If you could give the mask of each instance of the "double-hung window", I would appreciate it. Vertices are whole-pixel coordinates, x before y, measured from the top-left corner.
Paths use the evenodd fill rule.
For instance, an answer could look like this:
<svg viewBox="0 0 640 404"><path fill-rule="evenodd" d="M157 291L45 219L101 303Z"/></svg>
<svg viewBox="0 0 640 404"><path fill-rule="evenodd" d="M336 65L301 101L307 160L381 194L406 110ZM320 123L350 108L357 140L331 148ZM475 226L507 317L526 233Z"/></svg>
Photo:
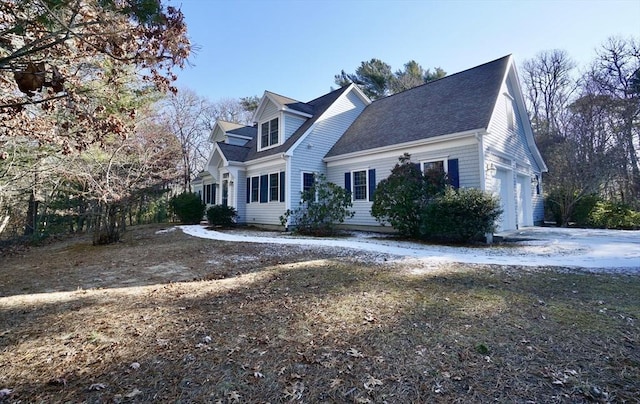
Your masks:
<svg viewBox="0 0 640 404"><path fill-rule="evenodd" d="M273 173L269 175L269 189L270 191L269 196L269 200L272 201L279 201L279 173Z"/></svg>
<svg viewBox="0 0 640 404"><path fill-rule="evenodd" d="M303 172L302 185L302 192L306 192L310 190L313 186L315 181L314 175L315 174L307 172Z"/></svg>
<svg viewBox="0 0 640 404"><path fill-rule="evenodd" d="M251 202L258 202L259 200L259 177L255 176L256 177L251 177Z"/></svg>
<svg viewBox="0 0 640 404"><path fill-rule="evenodd" d="M422 172L425 173L436 170L439 172L447 172L447 170L446 165L444 160L436 160L438 161L433 161L423 162L422 165Z"/></svg>
<svg viewBox="0 0 640 404"><path fill-rule="evenodd" d="M275 145L279 144L279 121L277 117L271 120L261 124L261 145L260 143L261 148L266 148Z"/></svg>
<svg viewBox="0 0 640 404"><path fill-rule="evenodd" d="M353 172L353 200L367 200L367 173L365 169L361 171L357 171Z"/></svg>
<svg viewBox="0 0 640 404"><path fill-rule="evenodd" d="M437 176L430 179L435 179L440 174L447 174L449 184L455 188L459 188L460 184L458 159L443 158L434 160L421 162L422 173L429 176L433 175Z"/></svg>

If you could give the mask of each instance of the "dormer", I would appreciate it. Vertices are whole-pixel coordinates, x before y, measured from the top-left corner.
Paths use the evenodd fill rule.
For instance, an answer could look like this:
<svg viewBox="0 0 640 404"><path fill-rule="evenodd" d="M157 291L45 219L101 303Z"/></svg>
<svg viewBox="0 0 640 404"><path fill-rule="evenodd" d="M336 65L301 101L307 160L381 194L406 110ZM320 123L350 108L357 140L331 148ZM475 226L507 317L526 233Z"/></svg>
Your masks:
<svg viewBox="0 0 640 404"><path fill-rule="evenodd" d="M246 126L241 124L218 120L215 124L209 139L213 143L220 142L239 146L243 146L255 137L256 128L254 127Z"/></svg>
<svg viewBox="0 0 640 404"><path fill-rule="evenodd" d="M313 107L302 102L270 92L265 91L253 116L253 120L257 125L257 151L263 151L283 144L288 138L293 133L309 118L313 117Z"/></svg>

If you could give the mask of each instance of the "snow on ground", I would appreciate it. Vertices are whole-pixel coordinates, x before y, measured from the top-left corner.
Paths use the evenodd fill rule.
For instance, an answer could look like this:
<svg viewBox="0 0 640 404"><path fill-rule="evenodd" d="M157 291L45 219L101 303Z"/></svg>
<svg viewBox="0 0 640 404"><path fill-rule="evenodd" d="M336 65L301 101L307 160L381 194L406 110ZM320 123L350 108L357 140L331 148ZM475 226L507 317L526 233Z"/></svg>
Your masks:
<svg viewBox="0 0 640 404"><path fill-rule="evenodd" d="M501 236L522 241L483 247L464 247L433 245L407 241L402 241L377 233L356 232L352 236L336 238L317 238L294 236L280 232L262 232L239 230L221 232L209 230L200 224L180 227L183 232L192 236L224 241L344 248L354 249L378 254L386 260L389 255L392 262L420 261L432 264L457 262L464 263L533 266L552 266L585 268L593 272L601 271L640 274L640 231L628 231L531 227L508 233L500 234Z"/></svg>

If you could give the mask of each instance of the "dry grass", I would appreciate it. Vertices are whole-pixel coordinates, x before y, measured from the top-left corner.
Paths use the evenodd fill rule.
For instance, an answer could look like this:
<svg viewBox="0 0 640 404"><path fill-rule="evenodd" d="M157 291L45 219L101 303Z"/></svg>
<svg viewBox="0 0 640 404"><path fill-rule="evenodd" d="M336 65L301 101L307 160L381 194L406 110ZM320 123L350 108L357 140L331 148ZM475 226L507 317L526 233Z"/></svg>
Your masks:
<svg viewBox="0 0 640 404"><path fill-rule="evenodd" d="M492 266L450 265L421 271L398 264L383 266L351 251L253 245L242 245L189 238L179 232L157 235L154 228L137 228L122 245L89 249L81 239L34 249L24 256L5 259L0 266L0 385L13 391L6 402L340 402L610 402L640 402L640 277L585 274L550 268L531 269Z"/></svg>

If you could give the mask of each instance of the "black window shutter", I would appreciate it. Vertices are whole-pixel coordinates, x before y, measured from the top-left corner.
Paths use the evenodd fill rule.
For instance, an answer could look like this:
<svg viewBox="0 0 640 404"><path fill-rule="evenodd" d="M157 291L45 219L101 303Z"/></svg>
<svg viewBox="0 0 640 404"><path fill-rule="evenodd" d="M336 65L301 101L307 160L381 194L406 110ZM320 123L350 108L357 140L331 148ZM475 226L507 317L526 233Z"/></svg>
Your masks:
<svg viewBox="0 0 640 404"><path fill-rule="evenodd" d="M212 184L212 197L211 202L212 204L216 204L216 192L217 188L216 184Z"/></svg>
<svg viewBox="0 0 640 404"><path fill-rule="evenodd" d="M264 203L268 202L268 175L264 175L260 176L260 203Z"/></svg>
<svg viewBox="0 0 640 404"><path fill-rule="evenodd" d="M351 174L352 173L348 172L346 173L345 174L345 188L348 193L351 193Z"/></svg>
<svg viewBox="0 0 640 404"><path fill-rule="evenodd" d="M250 203L251 195L251 178L249 177L247 177L246 182L246 203Z"/></svg>
<svg viewBox="0 0 640 404"><path fill-rule="evenodd" d="M448 170L449 182L452 187L456 189L460 188L459 187L459 168L458 159L452 159L448 160Z"/></svg>
<svg viewBox="0 0 640 404"><path fill-rule="evenodd" d="M374 195L376 187L376 170L374 169L369 169L368 174L368 179L369 183L368 185L369 197L369 201L373 201L374 199Z"/></svg>
<svg viewBox="0 0 640 404"><path fill-rule="evenodd" d="M285 173L286 172L282 171L280 173L280 179L279 183L280 187L280 202L284 202L285 200Z"/></svg>
<svg viewBox="0 0 640 404"><path fill-rule="evenodd" d="M421 164L419 163L412 163L417 170L417 171L422 172L421 168Z"/></svg>

